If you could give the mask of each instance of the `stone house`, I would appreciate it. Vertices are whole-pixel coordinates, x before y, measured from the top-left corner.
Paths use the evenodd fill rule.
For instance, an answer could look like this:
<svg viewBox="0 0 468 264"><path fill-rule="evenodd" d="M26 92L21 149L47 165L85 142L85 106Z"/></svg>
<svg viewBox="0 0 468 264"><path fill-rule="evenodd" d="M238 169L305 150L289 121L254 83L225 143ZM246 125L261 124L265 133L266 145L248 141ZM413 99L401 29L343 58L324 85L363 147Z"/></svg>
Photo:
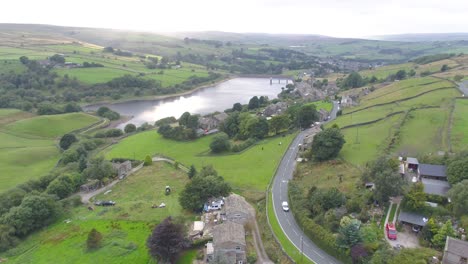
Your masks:
<svg viewBox="0 0 468 264"><path fill-rule="evenodd" d="M319 120L320 122L325 121L327 121L328 120L329 112L324 109L320 109L318 112L319 116Z"/></svg>
<svg viewBox="0 0 468 264"><path fill-rule="evenodd" d="M85 192L90 192L95 190L101 187L100 181L95 179L93 180L88 180L88 182L87 183L80 186L80 191Z"/></svg>
<svg viewBox="0 0 468 264"><path fill-rule="evenodd" d="M128 160L122 163L120 163L116 162L112 163L112 167L116 170L118 178L121 179L125 178L132 169L132 165L130 161L129 162Z"/></svg>
<svg viewBox="0 0 468 264"><path fill-rule="evenodd" d="M447 237L443 255L442 264L467 264L468 262L468 242L450 237Z"/></svg>
<svg viewBox="0 0 468 264"><path fill-rule="evenodd" d="M199 121L199 127L204 130L207 131L212 130L218 128L219 124L228 118L228 114L224 113L221 113L211 116L202 117Z"/></svg>
<svg viewBox="0 0 468 264"><path fill-rule="evenodd" d="M246 263L246 248L245 231L243 225L234 222L228 221L224 223L219 225L214 228L213 233L214 263L241 264Z"/></svg>
<svg viewBox="0 0 468 264"><path fill-rule="evenodd" d="M279 115L285 113L288 107L287 103L283 102L278 102L278 103L267 106L263 112L263 115L267 117L269 117L275 115Z"/></svg>
<svg viewBox="0 0 468 264"><path fill-rule="evenodd" d="M249 206L244 197L235 194L231 194L231 195L225 198L223 210L224 218L225 220L235 222L239 224L244 224L249 221L253 217L249 210Z"/></svg>

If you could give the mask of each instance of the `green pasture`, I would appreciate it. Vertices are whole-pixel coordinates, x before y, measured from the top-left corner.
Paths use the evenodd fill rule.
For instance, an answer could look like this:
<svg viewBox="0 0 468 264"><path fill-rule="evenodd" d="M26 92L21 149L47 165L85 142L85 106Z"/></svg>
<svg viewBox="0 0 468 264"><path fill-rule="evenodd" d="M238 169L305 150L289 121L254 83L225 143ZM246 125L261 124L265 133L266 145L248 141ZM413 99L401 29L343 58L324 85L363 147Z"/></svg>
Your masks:
<svg viewBox="0 0 468 264"><path fill-rule="evenodd" d="M421 109L411 112L404 124L400 129L400 142L395 150L396 153L400 153L406 156L417 156L428 153L434 153L439 150L444 151L448 151L448 129L449 109L439 108L431 108L429 109Z"/></svg>
<svg viewBox="0 0 468 264"><path fill-rule="evenodd" d="M39 116L14 122L5 126L5 130L9 133L26 137L31 137L54 138L75 130L81 128L88 126L99 121L98 117L93 116L83 113L67 113L69 114Z"/></svg>
<svg viewBox="0 0 468 264"><path fill-rule="evenodd" d="M381 154L381 151L387 142L386 139L394 133L402 115L399 114L373 124L346 129L342 129L346 142L341 151L340 156L351 163L357 165L363 165L368 161L373 160Z"/></svg>
<svg viewBox="0 0 468 264"><path fill-rule="evenodd" d="M156 131L147 131L126 138L105 150L105 154L106 158L133 158L143 160L146 155L162 154L178 161L187 166L194 164L199 171L202 166L212 164L217 171L229 182L233 185L235 189L244 193L252 191L262 196L284 153L295 134L291 134L284 137L278 137L266 139L259 142L254 146L240 153L213 155L210 152L209 145L213 136L204 137L194 141L184 142L170 140L162 138Z"/></svg>
<svg viewBox="0 0 468 264"><path fill-rule="evenodd" d="M329 112L331 112L331 111L333 107L333 103L324 101L317 101L312 103L316 106L317 111L318 110L323 109Z"/></svg>
<svg viewBox="0 0 468 264"><path fill-rule="evenodd" d="M451 143L453 150L457 152L468 149L468 100L458 99L456 101L453 117L451 132Z"/></svg>
<svg viewBox="0 0 468 264"><path fill-rule="evenodd" d="M374 76L378 78L379 79L384 79L388 77L389 75L394 74L400 70L404 70L407 72L414 68L415 64L413 63L405 63L401 64L396 64L383 66L370 70L366 70L358 72L363 76L366 77L370 77Z"/></svg>
<svg viewBox="0 0 468 264"><path fill-rule="evenodd" d="M77 210L78 215L85 217L90 220L123 220L136 221L159 222L169 216L178 217L184 217L191 216L189 212L184 212L179 204L178 195L184 187L188 180L187 174L183 171L174 169L174 167L164 162L155 162L152 166L144 167L134 174L128 177L111 188L111 192L105 195L101 194L95 197L94 200L112 200L116 202L116 206L110 207L96 207L94 211L90 211L83 207ZM153 205L158 205L165 202L167 208L160 208L154 209L150 207ZM165 186L170 186L172 191L170 195L165 195Z"/></svg>

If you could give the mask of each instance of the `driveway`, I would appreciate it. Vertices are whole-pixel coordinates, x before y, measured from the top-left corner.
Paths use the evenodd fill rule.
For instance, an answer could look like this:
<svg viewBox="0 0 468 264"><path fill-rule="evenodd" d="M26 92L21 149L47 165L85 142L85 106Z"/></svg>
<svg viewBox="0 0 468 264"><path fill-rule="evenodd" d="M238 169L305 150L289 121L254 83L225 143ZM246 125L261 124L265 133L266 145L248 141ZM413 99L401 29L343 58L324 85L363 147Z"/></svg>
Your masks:
<svg viewBox="0 0 468 264"><path fill-rule="evenodd" d="M405 248L418 248L420 247L419 242L417 235L417 234L412 231L412 227L409 225L404 224L401 229L401 231L398 231L397 238L396 240L392 240L388 239L385 227L388 222L392 222L395 223L396 221L397 214L395 214L394 219L389 220L390 211L392 207L393 206L389 206L389 208L383 229L384 234L385 238L389 244L393 247L400 245L404 247ZM391 205L396 205L397 207L397 213L399 208L401 199L396 199L395 201L391 201Z"/></svg>
<svg viewBox="0 0 468 264"><path fill-rule="evenodd" d="M308 135L310 131L306 130L300 133L293 141L281 161L272 184L272 197L274 212L280 226L285 234L300 252L302 247L304 256L308 258L312 261L318 264L331 264L342 263L328 254L312 242L302 231L291 212L285 212L282 210L281 203L289 200L288 195L288 181L292 179L296 164L296 160L298 149L298 144L302 143L306 135ZM334 101L334 106L332 111L330 114L330 121L336 118L336 113L338 110L338 103Z"/></svg>

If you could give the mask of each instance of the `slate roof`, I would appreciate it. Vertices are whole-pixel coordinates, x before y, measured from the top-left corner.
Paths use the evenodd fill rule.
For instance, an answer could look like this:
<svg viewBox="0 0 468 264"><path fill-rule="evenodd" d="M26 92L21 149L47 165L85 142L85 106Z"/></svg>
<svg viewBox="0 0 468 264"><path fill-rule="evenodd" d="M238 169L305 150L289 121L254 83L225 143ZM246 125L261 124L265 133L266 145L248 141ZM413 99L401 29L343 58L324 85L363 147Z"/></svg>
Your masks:
<svg viewBox="0 0 468 264"><path fill-rule="evenodd" d="M398 218L398 221L404 222L412 224L421 226L425 226L426 224L427 223L423 220L425 217L416 213L406 212L400 211Z"/></svg>
<svg viewBox="0 0 468 264"><path fill-rule="evenodd" d="M407 157L407 160L406 160L408 164L419 164L419 162L417 158L409 157Z"/></svg>
<svg viewBox="0 0 468 264"><path fill-rule="evenodd" d="M245 235L245 231L243 225L228 221L224 223L214 227L213 234L213 243L215 248L221 244L228 242L232 242L246 246Z"/></svg>
<svg viewBox="0 0 468 264"><path fill-rule="evenodd" d="M421 181L424 186L424 192L427 194L433 194L442 196L446 196L447 193L450 188L450 186L448 182L444 181L430 179L422 178Z"/></svg>
<svg viewBox="0 0 468 264"><path fill-rule="evenodd" d="M422 164L421 165L420 163L419 168L420 175L428 176L441 177L446 177L446 166L442 165Z"/></svg>
<svg viewBox="0 0 468 264"><path fill-rule="evenodd" d="M444 251L449 252L453 254L461 257L468 258L468 242L457 239L451 237L447 237L446 243Z"/></svg>

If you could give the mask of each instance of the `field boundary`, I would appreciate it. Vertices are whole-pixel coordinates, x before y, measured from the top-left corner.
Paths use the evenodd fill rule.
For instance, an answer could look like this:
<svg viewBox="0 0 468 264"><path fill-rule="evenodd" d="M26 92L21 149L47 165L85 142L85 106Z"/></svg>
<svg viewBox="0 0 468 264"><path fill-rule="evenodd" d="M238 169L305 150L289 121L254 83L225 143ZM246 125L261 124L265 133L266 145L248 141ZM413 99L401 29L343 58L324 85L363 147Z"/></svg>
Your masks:
<svg viewBox="0 0 468 264"><path fill-rule="evenodd" d="M442 88L437 88L433 90L423 92L414 96L409 97L397 100L391 101L386 103L382 103L369 106L359 109L346 113L343 114L343 116L358 112L372 108L381 106L388 105L400 102L402 102L413 99L432 92L443 90L453 89L456 87L440 87Z"/></svg>

